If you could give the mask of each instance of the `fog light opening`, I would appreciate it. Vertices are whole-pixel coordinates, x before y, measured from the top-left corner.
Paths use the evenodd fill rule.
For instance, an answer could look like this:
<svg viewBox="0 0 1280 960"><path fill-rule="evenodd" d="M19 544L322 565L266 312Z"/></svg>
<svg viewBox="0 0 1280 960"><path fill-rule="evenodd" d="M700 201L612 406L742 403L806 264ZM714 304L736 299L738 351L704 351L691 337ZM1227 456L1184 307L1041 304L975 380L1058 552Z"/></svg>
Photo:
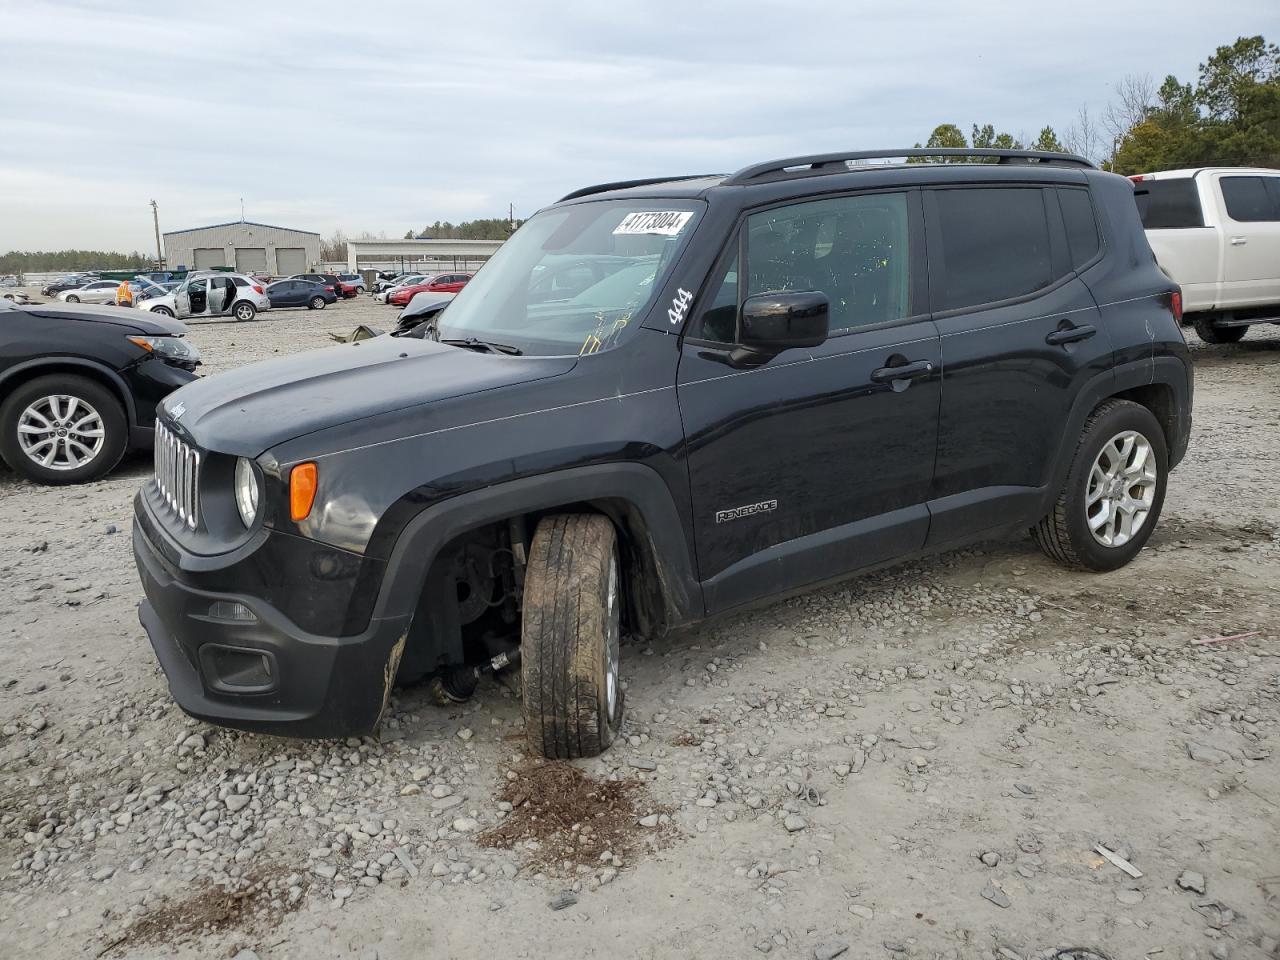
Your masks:
<svg viewBox="0 0 1280 960"><path fill-rule="evenodd" d="M272 688L275 684L273 659L269 654L253 649L228 647L217 644L206 644L201 649L201 657L207 678L217 688L230 692L262 692Z"/></svg>
<svg viewBox="0 0 1280 960"><path fill-rule="evenodd" d="M246 604L236 601L220 601L215 602L210 606L207 616L212 619L235 622L243 622L252 623L257 622L257 617L254 613Z"/></svg>

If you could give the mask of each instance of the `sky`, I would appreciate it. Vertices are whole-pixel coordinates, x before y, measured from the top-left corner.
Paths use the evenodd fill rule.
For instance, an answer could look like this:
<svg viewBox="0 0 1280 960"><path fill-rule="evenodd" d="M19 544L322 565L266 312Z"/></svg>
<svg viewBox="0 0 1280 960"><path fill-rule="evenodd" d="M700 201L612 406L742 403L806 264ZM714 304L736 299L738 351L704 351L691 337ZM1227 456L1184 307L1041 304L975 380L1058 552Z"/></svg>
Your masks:
<svg viewBox="0 0 1280 960"><path fill-rule="evenodd" d="M823 0L796 3L709 0L606 2L500 0L450 4L359 2L157 4L0 1L0 249L155 250L149 200L157 200L162 231L234 220L251 220L329 233L401 235L433 221L530 214L578 186L620 179L735 170L752 162L817 152L905 146L924 140L937 123L986 124L1034 138L1045 123L1062 133L1083 103L1099 113L1126 74L1176 75L1186 83L1215 47L1258 32L1280 41L1280 5L1274 0L1171 0L1145 7L1081 0L1075 3Z"/></svg>

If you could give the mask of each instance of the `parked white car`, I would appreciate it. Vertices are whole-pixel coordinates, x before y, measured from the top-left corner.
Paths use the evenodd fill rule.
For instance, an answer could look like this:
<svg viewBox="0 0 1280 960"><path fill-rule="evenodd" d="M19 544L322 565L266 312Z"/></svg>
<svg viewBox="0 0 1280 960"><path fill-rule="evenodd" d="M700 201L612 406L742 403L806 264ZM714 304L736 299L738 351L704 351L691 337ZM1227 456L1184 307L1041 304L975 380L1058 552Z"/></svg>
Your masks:
<svg viewBox="0 0 1280 960"><path fill-rule="evenodd" d="M162 296L145 300L138 304L139 309L181 319L223 316L229 315L240 321L252 320L258 312L270 310L271 303L263 285L256 279L247 275L219 272L192 273L173 291Z"/></svg>
<svg viewBox="0 0 1280 960"><path fill-rule="evenodd" d="M374 295L375 300L386 304L391 293L401 286L410 285L423 282L434 274L409 274L401 276L390 282Z"/></svg>
<svg viewBox="0 0 1280 960"><path fill-rule="evenodd" d="M71 303L113 304L120 284L119 280L100 280L88 283L81 287L61 292L57 296L60 301Z"/></svg>
<svg viewBox="0 0 1280 960"><path fill-rule="evenodd" d="M1280 170L1264 168L1202 168L1159 172L1134 176L1136 198L1149 242L1162 269L1182 287L1183 313L1206 343L1238 342L1251 324L1280 322Z"/></svg>

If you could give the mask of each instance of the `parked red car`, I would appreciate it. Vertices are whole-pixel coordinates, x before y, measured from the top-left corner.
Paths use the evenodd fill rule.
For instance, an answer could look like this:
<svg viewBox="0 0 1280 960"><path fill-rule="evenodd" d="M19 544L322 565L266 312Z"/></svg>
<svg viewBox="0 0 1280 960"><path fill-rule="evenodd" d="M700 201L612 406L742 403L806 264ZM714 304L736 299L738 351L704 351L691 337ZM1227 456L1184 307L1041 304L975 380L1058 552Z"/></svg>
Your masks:
<svg viewBox="0 0 1280 960"><path fill-rule="evenodd" d="M396 288L389 296L387 302L392 305L404 306L412 299L415 294L422 292L440 292L455 293L461 290L472 277L472 273L453 273L437 275L424 282Z"/></svg>

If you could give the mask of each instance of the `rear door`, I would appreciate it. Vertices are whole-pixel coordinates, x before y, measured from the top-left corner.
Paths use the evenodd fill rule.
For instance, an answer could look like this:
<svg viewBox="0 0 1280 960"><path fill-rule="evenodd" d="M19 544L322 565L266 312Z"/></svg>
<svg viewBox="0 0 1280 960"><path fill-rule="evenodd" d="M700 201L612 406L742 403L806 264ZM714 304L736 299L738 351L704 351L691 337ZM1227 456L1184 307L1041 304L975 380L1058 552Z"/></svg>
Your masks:
<svg viewBox="0 0 1280 960"><path fill-rule="evenodd" d="M1225 214L1223 225L1225 240L1222 307L1249 307L1280 302L1280 177L1261 175L1236 175L1216 174Z"/></svg>
<svg viewBox="0 0 1280 960"><path fill-rule="evenodd" d="M750 213L713 273L682 346L678 385L691 483L699 572L709 613L810 584L916 551L924 544L937 435L940 349L936 328L922 313L925 300L922 219L916 190L829 197L780 205ZM763 292L821 290L831 303L830 337L819 347L787 350L758 366L735 368L725 362L737 333L737 319L743 299Z"/></svg>
<svg viewBox="0 0 1280 960"><path fill-rule="evenodd" d="M1100 257L1100 236L1088 188L1020 185L939 187L925 192L931 303L941 338L943 375L937 463L930 500L930 546L943 546L989 532L1026 526L1038 517L1044 490L1063 436L1074 397L1087 380L1112 368L1112 345L1090 291L1077 274ZM1071 222L1073 243L1069 244L1066 222Z"/></svg>

